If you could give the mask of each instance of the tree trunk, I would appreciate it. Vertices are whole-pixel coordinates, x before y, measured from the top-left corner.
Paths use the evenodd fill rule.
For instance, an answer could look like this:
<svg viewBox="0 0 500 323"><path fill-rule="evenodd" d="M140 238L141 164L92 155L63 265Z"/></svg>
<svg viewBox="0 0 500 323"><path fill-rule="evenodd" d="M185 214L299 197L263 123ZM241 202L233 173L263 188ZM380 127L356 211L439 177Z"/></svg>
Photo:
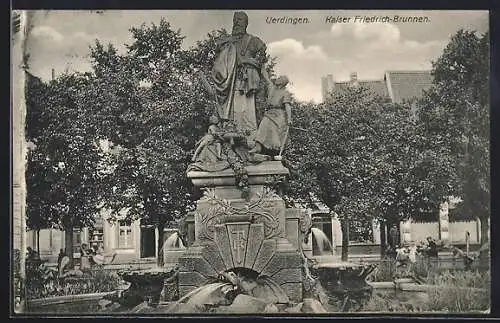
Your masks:
<svg viewBox="0 0 500 323"><path fill-rule="evenodd" d="M161 267L164 265L164 255L163 251L164 237L164 231L165 225L162 223L161 223L157 225L158 231L158 237L157 246L158 250L157 254L158 254L157 260L157 264L160 268Z"/></svg>
<svg viewBox="0 0 500 323"><path fill-rule="evenodd" d="M38 229L36 233L36 237L37 239L36 243L37 245L36 247L38 255L40 256L40 229Z"/></svg>
<svg viewBox="0 0 500 323"><path fill-rule="evenodd" d="M342 239L342 245L341 260L344 261L348 261L348 257L349 237L349 219L345 219L341 221Z"/></svg>
<svg viewBox="0 0 500 323"><path fill-rule="evenodd" d="M489 228L488 218L487 216L485 217L480 217L480 226L481 236L480 241L481 245L482 245L487 242L488 242L489 238L488 237L490 229Z"/></svg>
<svg viewBox="0 0 500 323"><path fill-rule="evenodd" d="M70 226L65 228L65 254L69 257L70 261L69 264L69 268L73 268L74 266L73 247L73 228L74 227Z"/></svg>
<svg viewBox="0 0 500 323"><path fill-rule="evenodd" d="M380 221L380 237L381 257L383 258L386 254L387 245L386 241L387 235L386 229L386 225L385 221Z"/></svg>

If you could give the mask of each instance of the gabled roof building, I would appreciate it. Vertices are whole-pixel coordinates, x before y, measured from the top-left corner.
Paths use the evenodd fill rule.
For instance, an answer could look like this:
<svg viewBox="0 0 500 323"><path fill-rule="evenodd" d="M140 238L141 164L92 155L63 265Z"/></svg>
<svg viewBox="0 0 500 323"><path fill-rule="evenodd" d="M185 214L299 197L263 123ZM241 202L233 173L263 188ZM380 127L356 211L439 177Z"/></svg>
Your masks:
<svg viewBox="0 0 500 323"><path fill-rule="evenodd" d="M349 81L343 82L335 82L332 75L330 74L322 78L322 93L324 102L332 94L353 86L359 86L367 88L374 93L395 103L401 103L415 99L421 98L425 90L428 90L432 85L432 78L431 71L385 71L383 79L376 80L359 80L356 72L351 73Z"/></svg>

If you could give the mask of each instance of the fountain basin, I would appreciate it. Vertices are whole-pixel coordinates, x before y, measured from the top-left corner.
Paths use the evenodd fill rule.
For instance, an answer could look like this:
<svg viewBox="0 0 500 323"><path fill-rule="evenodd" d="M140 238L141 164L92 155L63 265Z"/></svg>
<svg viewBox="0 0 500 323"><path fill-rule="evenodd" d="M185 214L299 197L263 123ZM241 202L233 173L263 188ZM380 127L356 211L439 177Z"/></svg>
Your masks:
<svg viewBox="0 0 500 323"><path fill-rule="evenodd" d="M85 294L60 296L49 297L41 299L35 299L27 301L27 308L29 313L44 314L77 314L94 313L100 310L101 307L99 303L104 298L116 293L116 291L109 292Z"/></svg>
<svg viewBox="0 0 500 323"><path fill-rule="evenodd" d="M359 311L370 298L374 289L367 281L368 276L376 267L373 265L359 264L334 260L316 264L311 267L311 272L317 279L322 289L328 297L328 304L336 306L336 310L344 312L349 311Z"/></svg>
<svg viewBox="0 0 500 323"><path fill-rule="evenodd" d="M145 301L151 305L155 305L159 303L162 290L164 289L165 280L175 275L177 271L175 267L171 267L169 268L155 268L146 270L132 271L126 271L118 272L118 275L126 282L130 283L130 287L122 293L120 297L110 298L108 299L115 301L124 307L131 308Z"/></svg>

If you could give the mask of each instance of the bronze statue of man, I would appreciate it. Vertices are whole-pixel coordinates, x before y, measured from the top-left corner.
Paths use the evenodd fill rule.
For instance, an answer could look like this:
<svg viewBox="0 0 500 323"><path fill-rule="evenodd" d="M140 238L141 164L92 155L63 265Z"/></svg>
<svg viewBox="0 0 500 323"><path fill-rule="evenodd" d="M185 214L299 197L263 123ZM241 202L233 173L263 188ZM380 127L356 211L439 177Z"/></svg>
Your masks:
<svg viewBox="0 0 500 323"><path fill-rule="evenodd" d="M261 39L246 32L248 24L248 16L243 12L235 12L233 19L233 28L231 34L218 42L216 50L216 57L211 76L214 84L217 97L218 109L218 113L221 120L232 122L238 131L243 133L247 136L247 140L252 141L255 135L257 128L255 105L255 94L258 89L260 81L260 71L266 60L266 45Z"/></svg>

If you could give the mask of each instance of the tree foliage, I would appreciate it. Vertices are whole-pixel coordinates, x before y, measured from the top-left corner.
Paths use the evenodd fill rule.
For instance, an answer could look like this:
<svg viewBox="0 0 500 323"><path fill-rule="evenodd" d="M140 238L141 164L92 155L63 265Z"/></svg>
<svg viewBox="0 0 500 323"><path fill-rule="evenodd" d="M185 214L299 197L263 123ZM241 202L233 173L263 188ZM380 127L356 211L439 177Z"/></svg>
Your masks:
<svg viewBox="0 0 500 323"><path fill-rule="evenodd" d="M193 56L181 47L183 38L178 31L172 30L168 22L162 20L159 25L143 25L139 28L132 28L133 43L127 46L127 52L120 55L113 46L105 47L97 42L91 50L91 56L96 77L95 86L99 94L95 98L96 115L100 122L101 136L109 141L112 148L105 161L107 172L106 181L108 185L105 206L113 211L111 215L118 216L123 208L128 210L126 218L130 220L141 219L146 222L164 227L184 215L193 199L193 190L186 176L185 172L197 139L203 134L211 102L195 79L192 70L197 63L189 60Z"/></svg>
<svg viewBox="0 0 500 323"><path fill-rule="evenodd" d="M184 216L199 196L185 174L197 140L206 132L208 116L214 112L215 103L197 79L197 71L208 72L215 58L215 45L218 39L229 34L224 30L213 31L189 49L182 49L184 36L163 19L158 25L144 25L131 29L132 41L123 54L114 46L96 42L90 49L92 73L64 75L47 84L31 79L27 86L28 96L27 134L33 148L29 154L27 174L28 192L28 225L34 229L52 226L68 229L77 226L92 226L96 214L103 208L111 209L111 219L141 220L160 228L158 248L162 248L162 229ZM346 240L349 233L349 221L370 227L373 219L392 224L407 218L427 219L449 195L463 196L466 209L482 218L489 214L489 163L488 36L461 31L452 38L442 56L433 64L434 86L418 104L419 116L413 120L410 104L393 104L361 87L353 87L337 93L325 104L294 102L293 126L290 132L291 143L284 153L292 174L286 197L288 203L299 200L312 203L319 199L340 216ZM257 95L258 112L261 116L265 108L266 89L263 83ZM276 59L268 57L267 69L273 77Z"/></svg>
<svg viewBox="0 0 500 323"><path fill-rule="evenodd" d="M460 197L463 201L459 207L458 215L479 217L482 221L482 239L486 239L487 225L487 220L490 214L490 180L489 87L489 32L481 35L471 31L460 30L452 36L442 55L433 64L434 86L426 95L420 103L420 117L426 126L426 136L440 142L451 160L453 160L454 178L452 189L454 195Z"/></svg>
<svg viewBox="0 0 500 323"><path fill-rule="evenodd" d="M352 87L336 93L324 105L298 105L294 115L294 124L298 127L292 133L292 144L286 156L298 166L293 174L289 192L292 197L308 200L311 196L318 198L340 217L343 228L344 246L348 244L349 233L364 235L368 232L350 227L349 222L369 229L373 219L389 224L410 218L423 220L435 215L439 205L450 192L450 173L452 169L448 154L443 153L446 148L426 137L421 123L414 121L410 105L393 104L362 87Z"/></svg>
<svg viewBox="0 0 500 323"><path fill-rule="evenodd" d="M49 84L45 84L29 75L27 85L27 139L31 145L29 153L26 173L27 183L27 224L29 228L37 229L55 226L64 229L87 226L92 226L99 198L99 180L97 165L100 158L100 148L97 141L93 139L92 116L86 108L87 87L89 83L89 76L81 73L71 75L64 75Z"/></svg>

